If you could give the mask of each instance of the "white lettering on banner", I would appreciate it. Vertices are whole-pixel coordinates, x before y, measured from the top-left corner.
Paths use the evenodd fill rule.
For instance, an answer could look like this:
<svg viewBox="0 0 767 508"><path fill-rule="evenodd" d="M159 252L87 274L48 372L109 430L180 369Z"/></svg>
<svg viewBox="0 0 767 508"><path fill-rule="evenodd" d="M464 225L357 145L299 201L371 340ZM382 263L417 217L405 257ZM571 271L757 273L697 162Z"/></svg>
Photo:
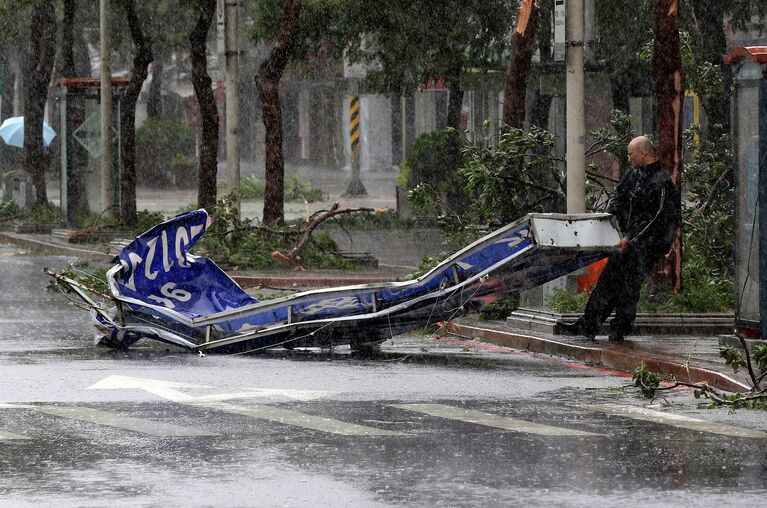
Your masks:
<svg viewBox="0 0 767 508"><path fill-rule="evenodd" d="M341 297L322 300L314 304L308 306L301 311L302 314L307 315L315 314L328 309L356 309L360 304L359 298L355 296L351 297Z"/></svg>
<svg viewBox="0 0 767 508"><path fill-rule="evenodd" d="M154 280L157 276L159 271L151 272L151 266L154 259L156 249L156 245L158 238L156 237L147 242L148 250L147 258L145 262L144 271L145 277L149 280Z"/></svg>
<svg viewBox="0 0 767 508"><path fill-rule="evenodd" d="M179 265L183 268L188 268L191 266L182 253L182 248L186 246L190 243L188 234L185 227L181 227L176 231L175 244L175 254Z"/></svg>
<svg viewBox="0 0 767 508"><path fill-rule="evenodd" d="M147 254L145 260L135 253L129 253L130 267L126 261L121 259L120 263L126 273L131 273L124 285L135 292L135 273L143 261L144 277L149 280L156 280L160 270L153 270L152 265L157 254L157 244L160 239L160 245L163 269L165 273L169 272L176 263L183 268L190 268L191 264L182 250L201 234L204 228L203 224L191 226L191 236L186 227L179 227L176 232L175 239L169 240L167 231L163 231L160 236L147 240ZM155 295L155 302L160 300L170 303L169 308L173 308L173 304ZM172 243L175 247L175 260L170 249Z"/></svg>
<svg viewBox="0 0 767 508"><path fill-rule="evenodd" d="M181 302L185 302L190 300L192 296L191 292L181 289L176 289L176 284L173 282L168 282L161 287L160 291L164 298L156 295L149 295L147 298L156 302L170 309L174 309L176 305L172 300L173 299Z"/></svg>
<svg viewBox="0 0 767 508"><path fill-rule="evenodd" d="M189 301L193 295L190 292L182 289L176 289L176 284L172 282L169 282L162 286L161 290L161 294L167 297L183 302Z"/></svg>
<svg viewBox="0 0 767 508"><path fill-rule="evenodd" d="M200 225L196 225L191 227L191 239L193 239L197 237L202 231L204 226Z"/></svg>
<svg viewBox="0 0 767 508"><path fill-rule="evenodd" d="M136 290L135 285L135 273L139 263L143 260L138 254L131 252L128 256L131 263L130 268L124 260L120 260L120 264L121 264L124 270L131 274L128 280L125 284L125 286L134 291Z"/></svg>
<svg viewBox="0 0 767 508"><path fill-rule="evenodd" d="M162 246L163 262L163 266L165 273L169 272L173 264L169 259L169 255L167 232L163 230L162 235Z"/></svg>

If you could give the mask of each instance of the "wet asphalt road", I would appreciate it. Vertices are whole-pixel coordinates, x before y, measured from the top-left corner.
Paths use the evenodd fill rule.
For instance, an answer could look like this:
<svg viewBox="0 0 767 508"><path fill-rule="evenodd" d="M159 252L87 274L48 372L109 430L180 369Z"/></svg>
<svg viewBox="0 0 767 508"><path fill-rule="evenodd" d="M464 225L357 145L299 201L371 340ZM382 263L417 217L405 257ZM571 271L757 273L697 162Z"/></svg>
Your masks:
<svg viewBox="0 0 767 508"><path fill-rule="evenodd" d="M651 404L626 387L629 379L590 369L575 369L543 357L518 355L510 365L485 368L403 363L376 358L362 359L325 354L201 357L152 345L121 353L91 346L89 316L65 303L61 296L43 291L46 280L41 266L62 267L64 259L23 255L11 248L0 248L0 506L575 506L760 506L767 495L767 413L698 409L689 392L675 392L666 401Z"/></svg>

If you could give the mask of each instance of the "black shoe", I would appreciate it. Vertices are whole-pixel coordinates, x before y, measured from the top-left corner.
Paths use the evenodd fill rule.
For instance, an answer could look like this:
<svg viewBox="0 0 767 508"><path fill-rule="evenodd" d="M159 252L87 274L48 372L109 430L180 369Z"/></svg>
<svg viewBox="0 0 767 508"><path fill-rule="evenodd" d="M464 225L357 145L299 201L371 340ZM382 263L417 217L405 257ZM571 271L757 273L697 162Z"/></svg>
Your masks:
<svg viewBox="0 0 767 508"><path fill-rule="evenodd" d="M572 323L559 322L557 323L559 330L562 334L575 336L582 335L584 331L584 327L582 321L576 321Z"/></svg>
<svg viewBox="0 0 767 508"><path fill-rule="evenodd" d="M625 335L621 333L613 332L611 332L608 337L608 341L613 342L623 342L625 339Z"/></svg>
<svg viewBox="0 0 767 508"><path fill-rule="evenodd" d="M576 336L582 336L589 340L594 341L596 333L586 329L586 328L582 321L578 320L573 323L569 323L561 322L557 323L559 328L560 332L565 335Z"/></svg>

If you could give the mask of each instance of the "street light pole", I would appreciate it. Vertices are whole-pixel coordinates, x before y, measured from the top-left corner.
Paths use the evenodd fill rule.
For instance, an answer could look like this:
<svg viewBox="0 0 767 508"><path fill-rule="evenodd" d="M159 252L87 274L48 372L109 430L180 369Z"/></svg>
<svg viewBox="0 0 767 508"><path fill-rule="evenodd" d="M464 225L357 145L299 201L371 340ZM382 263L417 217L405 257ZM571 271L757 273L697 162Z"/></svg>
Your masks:
<svg viewBox="0 0 767 508"><path fill-rule="evenodd" d="M229 191L234 193L235 198L234 205L239 216L241 210L241 205L239 196L240 182L240 146L238 61L239 55L238 32L238 0L225 0L225 56L226 132L226 153L228 184Z"/></svg>
<svg viewBox="0 0 767 508"><path fill-rule="evenodd" d="M111 50L110 39L109 0L100 0L100 136L100 154L101 188L100 197L103 216L113 216L114 186L113 177L112 132L112 107L111 60L110 56Z"/></svg>
<svg viewBox="0 0 767 508"><path fill-rule="evenodd" d="M567 35L566 60L566 111L567 133L566 137L567 181L567 213L585 213L585 147L584 92L584 4L583 0L568 0L566 6L566 31Z"/></svg>

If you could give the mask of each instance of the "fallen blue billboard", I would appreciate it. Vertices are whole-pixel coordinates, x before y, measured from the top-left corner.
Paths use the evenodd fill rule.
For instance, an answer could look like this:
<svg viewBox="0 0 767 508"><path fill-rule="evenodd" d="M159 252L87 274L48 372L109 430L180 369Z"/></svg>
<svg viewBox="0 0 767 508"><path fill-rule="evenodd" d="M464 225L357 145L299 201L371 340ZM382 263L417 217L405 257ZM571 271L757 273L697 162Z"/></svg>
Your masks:
<svg viewBox="0 0 767 508"><path fill-rule="evenodd" d="M110 292L105 301L96 301L89 289L71 278L48 271L67 289L75 293L90 311L97 330L97 343L116 348L127 348L140 339L154 339L192 350L223 353L254 352L278 346L297 347L349 344L352 348L380 342L400 333L454 318L512 293L536 286L576 270L605 257L613 250L619 238L611 216L607 214L530 214L489 234L457 252L426 273L412 280L328 288L297 293L288 297L262 301L253 298L209 258L192 254L189 250L205 232L209 215L203 210L185 213L161 223L137 237L114 258L114 267L106 273Z"/></svg>

